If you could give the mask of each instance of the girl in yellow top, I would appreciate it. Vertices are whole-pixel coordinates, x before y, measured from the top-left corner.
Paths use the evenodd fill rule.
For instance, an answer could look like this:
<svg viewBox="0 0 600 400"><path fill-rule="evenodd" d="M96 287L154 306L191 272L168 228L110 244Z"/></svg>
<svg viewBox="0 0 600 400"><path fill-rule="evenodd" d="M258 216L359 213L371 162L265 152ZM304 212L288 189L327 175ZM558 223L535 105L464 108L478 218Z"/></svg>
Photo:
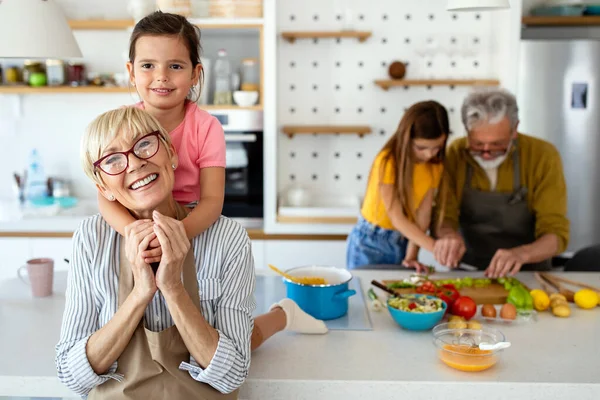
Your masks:
<svg viewBox="0 0 600 400"><path fill-rule="evenodd" d="M435 240L427 234L430 226L434 197L442 176L446 142L449 134L449 123L447 111L442 105L434 101L426 101L415 104L406 111L397 130L376 157L371 170L359 220L349 235L347 243L347 265L350 269L360 267L378 265L401 265L421 270L423 266L417 262L418 253L420 246L433 253ZM445 190L441 190L439 196L440 204L445 204Z"/></svg>

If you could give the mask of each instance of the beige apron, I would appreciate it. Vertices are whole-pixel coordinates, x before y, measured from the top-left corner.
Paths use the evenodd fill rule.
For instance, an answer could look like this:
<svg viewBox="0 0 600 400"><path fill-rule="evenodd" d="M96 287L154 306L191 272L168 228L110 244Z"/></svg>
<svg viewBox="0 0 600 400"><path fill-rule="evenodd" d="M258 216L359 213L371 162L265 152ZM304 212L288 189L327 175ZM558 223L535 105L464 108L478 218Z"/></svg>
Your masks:
<svg viewBox="0 0 600 400"><path fill-rule="evenodd" d="M123 383L112 379L93 389L90 393L88 399L93 400L112 399L110 400L157 399L184 400L193 399L203 400L222 399L238 399L238 390L230 394L223 394L207 384L196 381L186 371L179 369L181 362L190 362L190 355L175 325L160 332L153 332L145 328L143 317L125 350L118 359L117 372L124 375L125 379ZM124 238L120 237L120 264L118 302L119 308L133 289L133 275L130 264L125 255L125 247ZM195 306L201 311L196 270L192 248L190 248L183 265L183 283ZM186 211L178 205L177 213L179 221L185 217Z"/></svg>

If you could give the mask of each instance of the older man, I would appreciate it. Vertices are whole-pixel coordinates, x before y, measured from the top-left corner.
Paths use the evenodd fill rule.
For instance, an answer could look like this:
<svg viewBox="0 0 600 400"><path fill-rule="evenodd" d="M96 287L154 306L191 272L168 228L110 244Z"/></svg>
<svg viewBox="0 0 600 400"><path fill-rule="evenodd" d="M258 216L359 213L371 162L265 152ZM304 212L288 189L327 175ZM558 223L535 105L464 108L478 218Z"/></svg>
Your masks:
<svg viewBox="0 0 600 400"><path fill-rule="evenodd" d="M566 217L567 207L567 194L560 156L555 147L547 142L518 132L518 107L514 96L506 91L496 89L474 92L464 100L461 115L468 136L452 142L447 152L447 165L444 180L449 189L444 222L437 232L439 239L434 250L436 258L446 265L455 265L460 261L486 271L486 276L497 277L515 273L521 270L548 270L551 266L551 257L566 250L569 236L569 222Z"/></svg>

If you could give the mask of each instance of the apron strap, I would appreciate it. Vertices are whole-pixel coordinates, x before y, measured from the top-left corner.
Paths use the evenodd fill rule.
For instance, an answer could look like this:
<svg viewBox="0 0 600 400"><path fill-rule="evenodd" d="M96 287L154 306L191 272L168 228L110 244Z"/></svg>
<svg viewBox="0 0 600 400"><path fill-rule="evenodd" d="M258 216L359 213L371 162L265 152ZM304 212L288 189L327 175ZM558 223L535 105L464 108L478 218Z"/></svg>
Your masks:
<svg viewBox="0 0 600 400"><path fill-rule="evenodd" d="M515 140L515 148L513 156L513 189L516 193L521 187L520 176L520 160L519 149L517 144L517 140Z"/></svg>
<svg viewBox="0 0 600 400"><path fill-rule="evenodd" d="M466 186L469 188L471 188L471 182L473 174L473 172L471 164L467 161L466 164L467 164L466 177Z"/></svg>

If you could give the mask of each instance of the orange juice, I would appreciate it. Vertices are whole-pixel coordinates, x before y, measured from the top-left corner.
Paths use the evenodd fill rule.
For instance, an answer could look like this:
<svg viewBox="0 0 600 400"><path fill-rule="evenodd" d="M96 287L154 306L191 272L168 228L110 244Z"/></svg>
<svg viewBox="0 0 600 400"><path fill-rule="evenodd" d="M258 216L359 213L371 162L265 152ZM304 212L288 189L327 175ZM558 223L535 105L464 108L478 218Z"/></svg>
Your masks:
<svg viewBox="0 0 600 400"><path fill-rule="evenodd" d="M493 366L497 362L497 357L489 350L480 350L479 348L466 345L457 345L447 344L443 346L443 350L439 350L439 355L442 362L451 367L462 371L473 372L477 372L485 370Z"/></svg>

